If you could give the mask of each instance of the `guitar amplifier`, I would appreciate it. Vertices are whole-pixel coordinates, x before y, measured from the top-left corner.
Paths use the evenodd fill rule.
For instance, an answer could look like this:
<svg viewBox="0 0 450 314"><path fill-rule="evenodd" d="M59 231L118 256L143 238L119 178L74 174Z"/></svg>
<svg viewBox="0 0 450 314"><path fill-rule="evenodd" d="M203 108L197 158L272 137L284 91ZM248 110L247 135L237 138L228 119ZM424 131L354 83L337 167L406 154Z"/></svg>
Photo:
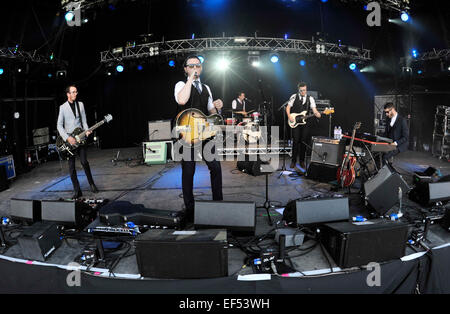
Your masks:
<svg viewBox="0 0 450 314"><path fill-rule="evenodd" d="M172 139L171 126L171 121L169 120L161 120L157 121L152 121L148 122L149 134L149 141L169 141Z"/></svg>
<svg viewBox="0 0 450 314"><path fill-rule="evenodd" d="M325 164L333 166L341 166L343 158L345 151L345 140L341 140L328 138L324 137L312 137L312 143L313 141L312 149L311 162L314 163Z"/></svg>
<svg viewBox="0 0 450 314"><path fill-rule="evenodd" d="M143 144L143 148L144 162L148 164L166 164L167 162L167 146L166 142L144 142Z"/></svg>

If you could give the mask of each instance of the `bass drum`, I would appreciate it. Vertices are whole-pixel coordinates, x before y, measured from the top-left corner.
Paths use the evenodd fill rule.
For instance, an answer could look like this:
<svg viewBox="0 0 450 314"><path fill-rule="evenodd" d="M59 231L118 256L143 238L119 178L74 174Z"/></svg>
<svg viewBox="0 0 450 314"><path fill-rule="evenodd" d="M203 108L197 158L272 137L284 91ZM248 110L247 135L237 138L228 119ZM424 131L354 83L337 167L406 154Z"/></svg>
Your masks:
<svg viewBox="0 0 450 314"><path fill-rule="evenodd" d="M243 138L246 142L250 144L257 143L261 137L261 131L258 123L252 122L244 122L239 124L239 126L243 126L242 135Z"/></svg>

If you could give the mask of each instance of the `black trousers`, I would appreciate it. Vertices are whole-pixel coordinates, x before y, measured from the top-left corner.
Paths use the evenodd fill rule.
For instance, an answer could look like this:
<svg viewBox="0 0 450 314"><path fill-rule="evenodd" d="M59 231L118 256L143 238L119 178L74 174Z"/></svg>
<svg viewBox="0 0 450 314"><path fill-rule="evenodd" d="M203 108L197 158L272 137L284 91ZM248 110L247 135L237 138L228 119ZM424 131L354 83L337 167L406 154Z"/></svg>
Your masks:
<svg viewBox="0 0 450 314"><path fill-rule="evenodd" d="M306 125L297 126L296 128L292 129L293 148L292 149L292 162L297 162L298 159L301 163L305 161L305 155L307 150L307 146L303 143L307 143L309 146L310 138L310 127L307 123Z"/></svg>
<svg viewBox="0 0 450 314"><path fill-rule="evenodd" d="M397 147L395 150L388 152L383 154L382 159L382 165L386 165L390 160L391 158L399 154L400 152Z"/></svg>
<svg viewBox="0 0 450 314"><path fill-rule="evenodd" d="M80 159L80 161L83 167L88 181L90 185L94 184L90 168L89 163L87 159L86 147L80 146L77 151L77 153ZM73 185L74 191L81 191L79 182L77 178L77 174L75 164L76 156L71 156L68 161L69 167L69 172L71 179Z"/></svg>
<svg viewBox="0 0 450 314"><path fill-rule="evenodd" d="M182 160L182 187L184 203L187 211L193 211L195 202L193 192L194 181L194 177L196 166L196 162L194 158L195 149L183 147L183 150L190 150L191 160ZM208 161L204 159L210 172L210 176L213 200L218 201L223 200L222 185L222 176L221 165L218 160Z"/></svg>

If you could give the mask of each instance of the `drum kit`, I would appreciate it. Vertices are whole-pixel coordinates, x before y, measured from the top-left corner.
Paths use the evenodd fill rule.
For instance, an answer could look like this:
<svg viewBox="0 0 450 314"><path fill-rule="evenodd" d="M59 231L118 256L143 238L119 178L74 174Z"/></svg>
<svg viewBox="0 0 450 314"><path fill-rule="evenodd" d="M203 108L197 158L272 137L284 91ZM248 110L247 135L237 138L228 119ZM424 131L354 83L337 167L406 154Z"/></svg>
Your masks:
<svg viewBox="0 0 450 314"><path fill-rule="evenodd" d="M261 134L260 125L262 121L262 115L254 110L248 111L242 111L228 110L232 112L232 117L226 119L226 125L231 126L237 126L236 133L239 137L240 134L246 142L252 144L257 142L261 138Z"/></svg>

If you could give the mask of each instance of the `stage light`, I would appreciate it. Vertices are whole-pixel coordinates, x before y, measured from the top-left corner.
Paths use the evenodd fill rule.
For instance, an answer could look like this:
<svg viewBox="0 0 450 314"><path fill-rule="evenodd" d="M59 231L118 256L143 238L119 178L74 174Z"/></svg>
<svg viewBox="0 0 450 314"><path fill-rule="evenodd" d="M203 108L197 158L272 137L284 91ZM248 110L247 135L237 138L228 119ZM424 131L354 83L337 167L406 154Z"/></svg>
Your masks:
<svg viewBox="0 0 450 314"><path fill-rule="evenodd" d="M450 70L450 65L448 68L449 72Z"/></svg>
<svg viewBox="0 0 450 314"><path fill-rule="evenodd" d="M412 52L412 56L415 58L419 57L418 56L418 51L415 49L413 49Z"/></svg>
<svg viewBox="0 0 450 314"><path fill-rule="evenodd" d="M300 60L299 65L300 63L300 66L304 67L306 64L305 60Z"/></svg>
<svg viewBox="0 0 450 314"><path fill-rule="evenodd" d="M137 70L141 71L142 69L143 71L143 66L142 65L138 65L137 68Z"/></svg>
<svg viewBox="0 0 450 314"><path fill-rule="evenodd" d="M329 0L321 0L322 3L325 3Z"/></svg>
<svg viewBox="0 0 450 314"><path fill-rule="evenodd" d="M122 65L117 65L116 70L116 71L120 73L124 71L124 66Z"/></svg>
<svg viewBox="0 0 450 314"><path fill-rule="evenodd" d="M192 40L195 39L195 33L193 33L191 37Z"/></svg>
<svg viewBox="0 0 450 314"><path fill-rule="evenodd" d="M350 70L355 71L357 67L355 63L351 63L349 66Z"/></svg>
<svg viewBox="0 0 450 314"><path fill-rule="evenodd" d="M67 21L69 22L72 21L74 17L74 13L72 11L68 11L65 15L66 22Z"/></svg>
<svg viewBox="0 0 450 314"><path fill-rule="evenodd" d="M48 78L52 78L53 75L50 73L46 76L48 76Z"/></svg>
<svg viewBox="0 0 450 314"><path fill-rule="evenodd" d="M423 73L423 71L422 70L418 70L417 72L419 75Z"/></svg>
<svg viewBox="0 0 450 314"><path fill-rule="evenodd" d="M288 38L288 34L285 34L284 37L285 40L289 39Z"/></svg>
<svg viewBox="0 0 450 314"><path fill-rule="evenodd" d="M273 63L278 63L279 61L279 56L276 54L272 55L271 54L270 61Z"/></svg>
<svg viewBox="0 0 450 314"><path fill-rule="evenodd" d="M4 69L2 68L0 68L0 75L3 75L4 71Z"/></svg>
<svg viewBox="0 0 450 314"><path fill-rule="evenodd" d="M204 63L205 59L203 56L198 56L199 59L202 64Z"/></svg>
<svg viewBox="0 0 450 314"><path fill-rule="evenodd" d="M175 63L176 64L174 60L169 60L168 65L171 67L175 67Z"/></svg>
<svg viewBox="0 0 450 314"><path fill-rule="evenodd" d="M223 71L229 68L230 64L230 61L224 58L220 58L222 59L219 59L216 65L216 68L219 70Z"/></svg>
<svg viewBox="0 0 450 314"><path fill-rule="evenodd" d="M260 61L255 60L253 61L252 61L251 65L254 67L259 67L260 65Z"/></svg>
<svg viewBox="0 0 450 314"><path fill-rule="evenodd" d="M401 19L403 22L407 22L409 20L409 16L406 12L402 12L401 15Z"/></svg>
<svg viewBox="0 0 450 314"><path fill-rule="evenodd" d="M333 68L336 69L338 68L338 64L333 64Z"/></svg>

